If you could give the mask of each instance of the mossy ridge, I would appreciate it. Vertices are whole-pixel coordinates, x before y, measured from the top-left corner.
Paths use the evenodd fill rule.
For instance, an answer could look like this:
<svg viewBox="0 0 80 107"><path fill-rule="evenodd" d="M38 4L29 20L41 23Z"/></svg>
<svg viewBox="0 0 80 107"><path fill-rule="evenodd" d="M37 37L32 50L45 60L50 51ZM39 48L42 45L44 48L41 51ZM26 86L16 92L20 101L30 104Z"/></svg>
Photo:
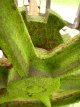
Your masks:
<svg viewBox="0 0 80 107"><path fill-rule="evenodd" d="M53 56L49 57L50 58L42 59L38 58L34 60L33 59L33 63L32 65L34 69L38 72L38 71L40 72L44 72L48 73L53 77L63 75L67 75L65 74L70 73L74 71L73 69L77 68L75 69L79 68L80 62L80 41L79 39L73 42L73 43L66 47L67 48L62 49L62 51L58 53L58 52L53 53Z"/></svg>

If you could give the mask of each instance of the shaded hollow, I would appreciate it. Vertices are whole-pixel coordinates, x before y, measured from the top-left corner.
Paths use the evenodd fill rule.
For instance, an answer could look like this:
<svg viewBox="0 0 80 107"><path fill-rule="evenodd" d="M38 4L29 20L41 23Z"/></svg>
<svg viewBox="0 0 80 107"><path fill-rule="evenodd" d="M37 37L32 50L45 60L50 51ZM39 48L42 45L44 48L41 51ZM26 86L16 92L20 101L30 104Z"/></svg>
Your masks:
<svg viewBox="0 0 80 107"><path fill-rule="evenodd" d="M22 13L23 18L25 22L29 33L31 37L33 43L35 47L42 48L49 50L50 50L54 48L63 42L63 41L59 32L60 29L64 26L65 26L65 23L58 14L57 15L54 11L50 10L47 16L37 16L29 17L31 16L26 15L24 11ZM29 18L33 18L31 19ZM34 21L33 19L34 18Z"/></svg>

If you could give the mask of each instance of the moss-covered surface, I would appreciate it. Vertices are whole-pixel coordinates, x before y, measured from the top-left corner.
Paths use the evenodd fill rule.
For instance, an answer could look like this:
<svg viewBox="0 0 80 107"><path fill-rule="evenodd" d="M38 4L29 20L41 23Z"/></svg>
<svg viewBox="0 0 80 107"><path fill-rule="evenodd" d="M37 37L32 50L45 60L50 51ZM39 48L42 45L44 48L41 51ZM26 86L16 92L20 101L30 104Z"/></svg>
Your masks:
<svg viewBox="0 0 80 107"><path fill-rule="evenodd" d="M59 52L60 47L56 47L58 48L54 50L51 54L47 55L47 57L43 57L42 59L36 58L38 59L33 59L33 63L32 68L33 66L33 71L40 72L38 73L42 72L43 74L47 73L49 77L50 76L54 77L58 76L73 72L74 72L79 69L80 69L80 40L75 40L77 41L73 42L74 40L72 42L70 41L71 44L69 46L68 44L66 48L65 45L67 44L63 44L61 47L61 49Z"/></svg>
<svg viewBox="0 0 80 107"><path fill-rule="evenodd" d="M79 55L80 51L80 45L79 47L80 41L77 37L77 41L73 40L71 44L67 45L67 47L61 51L62 52L57 54L55 50L55 52L52 56L45 58L47 59L43 59L37 58L38 59L33 59L33 61L30 66L30 70L31 70L31 67L33 67L32 71L30 71L29 72L29 78L18 79L17 81L14 81L8 84L7 91L8 93L6 94L7 96L2 97L0 101L5 102L10 101L10 102L15 100L16 98L18 101L23 100L21 101L26 100L35 99L39 99L48 107L50 107L50 103L48 101L49 96L57 91L61 88L61 89L65 89L64 90L68 88L71 89L68 87L66 88L65 85L67 82L69 83L68 79L65 78L65 75L66 77L68 72L70 76L71 75L72 75L71 73L75 72L75 71L80 69L80 59ZM77 93L75 96L71 97L68 98L70 99L65 99L64 103L69 103L69 101L73 100L73 102L76 101ZM76 89L79 89L80 84L79 86L78 82L80 81L77 81L77 83L75 78L74 81L77 84L75 86L77 86ZM60 81L61 80L54 78L50 78L57 76L61 78L62 78L60 83ZM75 84L70 84L72 85L72 89L74 89L74 85ZM46 78L46 74L48 74L49 78ZM60 87L59 84L60 84L62 86ZM64 63L62 62L60 61L64 61ZM43 72L45 72L45 76L44 74ZM55 103L54 101L53 106ZM61 102L58 103L62 104ZM56 65L60 64L59 65L59 66ZM48 103L46 103L47 100ZM59 76L62 75L64 76ZM68 83L67 85L69 86ZM46 88L47 90L44 89ZM57 56L55 56L56 54ZM65 67L64 65L65 63ZM33 71L33 75L32 73ZM71 79L70 77L69 79ZM74 99L75 97L75 101ZM59 101L61 101L60 99ZM57 58L58 57L58 60ZM37 74L39 75L36 75Z"/></svg>
<svg viewBox="0 0 80 107"><path fill-rule="evenodd" d="M7 0L5 1L1 0L0 3L0 46L1 48L4 52L12 65L12 67L9 71L7 86L6 87L5 86L6 90L3 96L0 96L0 103L8 102L9 101L11 102L15 100L20 101L28 101L28 100L32 101L32 99L38 99L43 103L44 103L46 107L51 107L50 99L51 95L62 88L66 89L65 85L63 88L63 84L65 84L65 82L60 79L62 79L67 81L66 77L73 74L74 73L78 71L76 70L80 70L80 35L77 35L76 37L61 45L58 44L62 43L62 38L57 34L59 34L57 30L58 30L64 25L64 21L62 21L60 17L60 20L59 21L59 17L53 14L53 12L50 12L49 15L47 22L47 24L43 23L40 24L43 24L48 27L44 27L42 28L46 29L44 33L44 30L43 30L39 32L45 35L39 39L45 40L47 38L49 38L47 40L52 40L52 37L56 42L54 46L60 45L54 49L51 53L44 52L44 49L40 51L39 49L37 50L35 49L32 41L29 34L22 17L17 8L12 0ZM55 33L53 37L53 20L54 19L58 19L56 23L56 20L54 23L55 27L54 28ZM4 68L1 68L0 72L4 74L0 74L2 78L2 75L5 75L6 69L4 72ZM44 43L35 37L38 37L36 36L35 36L34 40L38 42L34 42L36 43ZM54 48L52 47L48 44L47 46L49 45L49 47L44 47L44 48L49 49ZM76 94L78 96L74 96L75 100L74 101L76 100L76 97L80 98L80 96ZM39 26L40 29L42 26L37 25L36 21L34 25ZM73 97L67 101L66 102L72 101L71 100ZM62 87L60 87L61 84L59 83L62 81ZM48 55L43 55L43 53L48 53L46 54ZM60 21L61 20L62 22L62 24L59 23ZM47 41L46 44L51 42ZM33 23L34 22L29 22L29 24L32 23ZM54 18L52 17L54 16L57 18ZM29 27L30 27L30 25L26 25ZM49 26L51 28L48 30ZM33 33L34 34L35 33L31 31L31 33ZM46 37L45 39L42 38L43 37ZM32 26L34 24L31 24L31 25ZM60 25L60 26L57 25L61 24ZM40 47L37 45L36 45L36 46ZM79 87L76 88L79 89ZM41 51L41 55L40 53Z"/></svg>
<svg viewBox="0 0 80 107"><path fill-rule="evenodd" d="M49 11L47 12L49 12L48 15L40 16L30 16L26 15L26 14L23 10L22 14L24 19L29 33L31 37L33 43L35 47L43 48L49 50L56 47L57 46L63 42L63 41L59 32L59 31L62 27L66 25L66 24L61 18L58 14L51 10Z"/></svg>

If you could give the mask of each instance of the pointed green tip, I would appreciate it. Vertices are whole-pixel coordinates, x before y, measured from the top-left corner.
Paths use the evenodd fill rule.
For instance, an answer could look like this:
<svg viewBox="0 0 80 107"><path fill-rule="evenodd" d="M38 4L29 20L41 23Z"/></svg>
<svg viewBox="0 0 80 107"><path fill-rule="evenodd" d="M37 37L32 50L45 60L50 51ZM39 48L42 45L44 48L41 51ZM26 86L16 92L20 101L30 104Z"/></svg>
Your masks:
<svg viewBox="0 0 80 107"><path fill-rule="evenodd" d="M47 107L51 107L51 103L49 97L47 96L42 96L39 98L42 103Z"/></svg>

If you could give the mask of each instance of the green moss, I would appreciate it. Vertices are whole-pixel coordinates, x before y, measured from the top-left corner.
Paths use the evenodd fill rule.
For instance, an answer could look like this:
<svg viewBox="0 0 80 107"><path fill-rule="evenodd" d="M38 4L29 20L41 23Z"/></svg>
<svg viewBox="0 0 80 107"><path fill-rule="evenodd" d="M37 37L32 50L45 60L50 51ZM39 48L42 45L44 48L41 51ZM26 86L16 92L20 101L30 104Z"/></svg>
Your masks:
<svg viewBox="0 0 80 107"><path fill-rule="evenodd" d="M28 100L32 101L34 99L38 99L43 102L46 106L47 107L51 107L50 100L49 102L49 97L54 93L60 89L60 78L62 78L69 75L66 74L69 73L76 72L77 69L80 69L80 34L78 38L77 35L75 40L72 39L69 44L62 44L67 46L59 46L58 45L62 43L63 41L59 33L59 31L65 24L65 23L55 12L51 11L50 11L48 16L47 19L47 23L31 21L26 21L26 19L23 20L21 15L18 10L13 1L9 0L1 0L0 3L0 46L1 48L4 52L13 66L11 70L10 71L8 78L8 83L6 88L7 92L4 96L0 97L0 103L8 102L9 101L13 101L16 99L21 101L23 100L27 101ZM57 46L58 46L59 47L55 48L52 52L48 54L47 51L39 50L37 52L33 45L34 42L35 47L41 47L49 50ZM5 75L4 71L1 67L1 77ZM46 53L47 53L47 57L44 57ZM45 54L42 56L43 52ZM17 78L14 77L17 76ZM23 77L23 78L20 77L24 76ZM26 27L25 25L26 22ZM27 72L27 77L26 75ZM76 100L76 95L75 98Z"/></svg>
<svg viewBox="0 0 80 107"><path fill-rule="evenodd" d="M23 17L27 27L29 33L31 37L33 43L35 47L44 48L48 50L49 50L56 47L57 46L63 42L63 41L59 32L60 29L64 26L65 26L66 23L62 20L60 16L53 11L50 10L49 13L49 15L39 16L28 16L28 14L26 18L26 13L24 12L22 12Z"/></svg>
<svg viewBox="0 0 80 107"><path fill-rule="evenodd" d="M76 71L78 69L80 69L79 67L80 65L80 40L76 40L76 41L70 44L70 45L63 49L63 48L62 46L62 50L58 52L56 52L57 48L55 51L52 52L54 52L52 56L44 59L43 57L42 59L38 58L33 60L33 65L32 63L33 69L34 71L39 72L48 73L48 75L54 77L62 75L67 75L65 74L70 73Z"/></svg>
<svg viewBox="0 0 80 107"><path fill-rule="evenodd" d="M30 57L31 59L34 55L35 57L34 47L33 45L30 37L27 30L22 18L21 15L18 10L14 2L14 1L9 0L3 1L1 0L0 5L1 9L0 7L0 46L12 64L13 64L15 71L17 71L21 77L22 76L27 75L28 67L29 67L29 63ZM7 6L6 4L7 2Z"/></svg>

